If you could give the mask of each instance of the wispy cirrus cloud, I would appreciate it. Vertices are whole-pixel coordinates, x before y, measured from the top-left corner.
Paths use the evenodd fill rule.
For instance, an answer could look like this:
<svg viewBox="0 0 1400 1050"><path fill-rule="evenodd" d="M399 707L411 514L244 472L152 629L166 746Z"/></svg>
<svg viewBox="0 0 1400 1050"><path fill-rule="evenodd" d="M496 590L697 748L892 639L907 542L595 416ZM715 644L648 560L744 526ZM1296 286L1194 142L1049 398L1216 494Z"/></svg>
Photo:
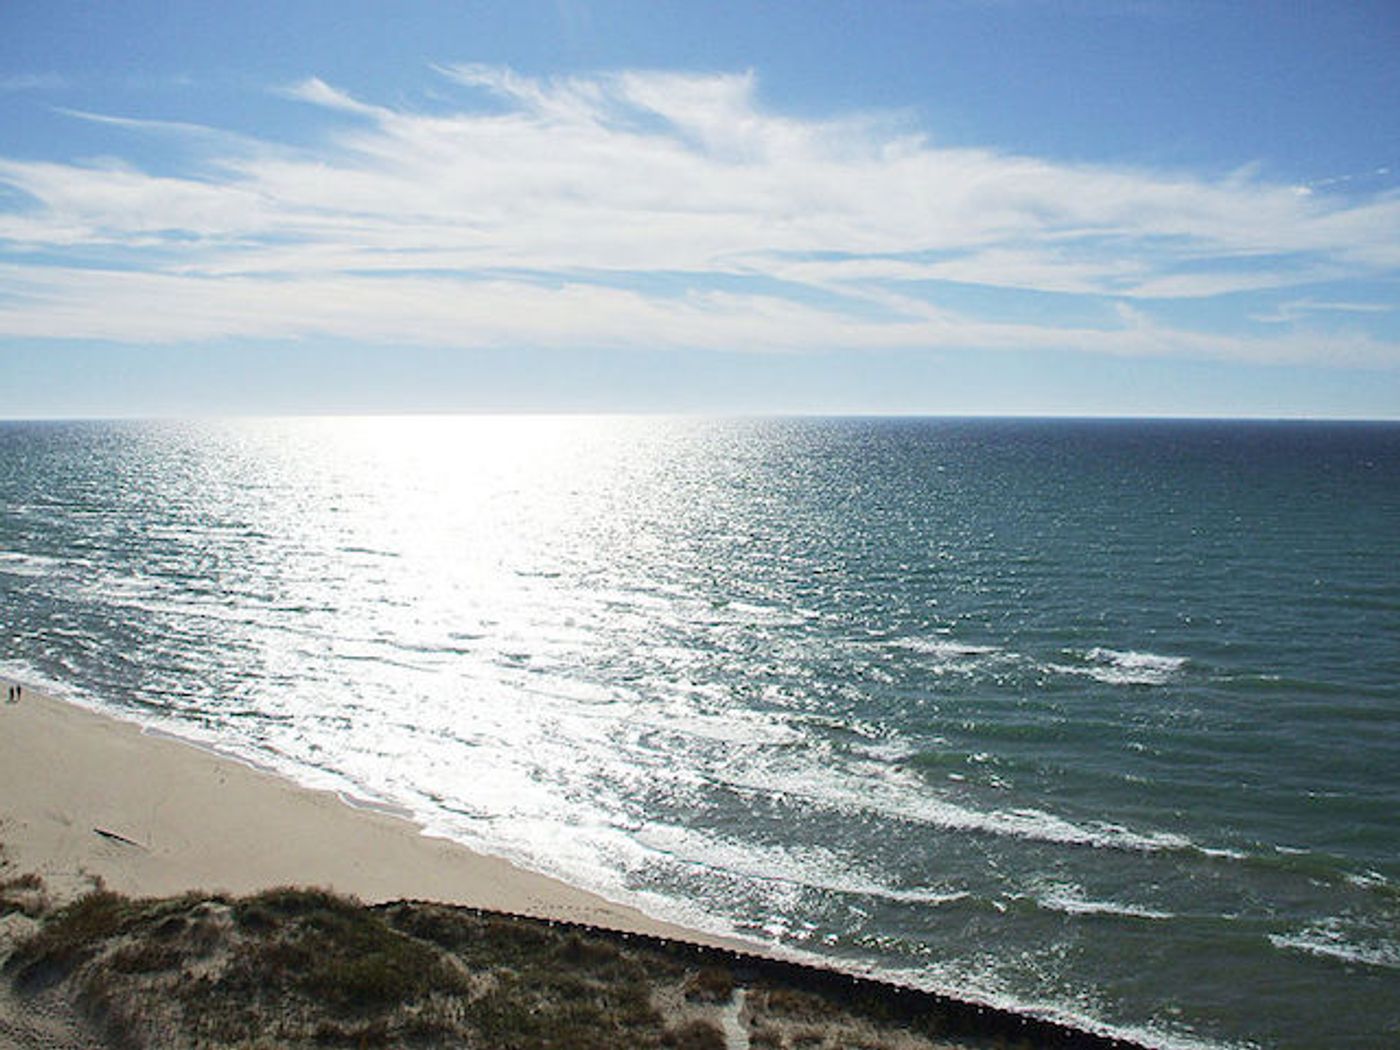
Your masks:
<svg viewBox="0 0 1400 1050"><path fill-rule="evenodd" d="M68 86L68 79L56 73L16 73L0 76L0 92L39 91L57 90Z"/></svg>
<svg viewBox="0 0 1400 1050"><path fill-rule="evenodd" d="M326 116L318 145L293 148L191 124L78 113L131 131L180 135L201 146L200 162L155 174L132 161L0 160L0 182L11 191L0 213L0 247L11 255L0 292L0 335L154 341L312 336L439 345L675 346L796 352L808 347L1055 348L1105 353L1400 365L1400 344L1364 327L1381 312L1331 311L1334 330L1288 331L1252 296L1324 283L1393 281L1400 266L1400 196L1334 199L1242 173L1223 178L1058 162L988 150L941 147L903 119L878 114L828 120L782 117L760 104L754 74L623 73L541 80L493 66L440 66L462 97L457 108L424 112L374 104L314 77L281 90ZM1152 313L1157 304L1243 297L1228 326L1171 324ZM1033 294L1062 305L1027 320L1013 300Z"/></svg>
<svg viewBox="0 0 1400 1050"><path fill-rule="evenodd" d="M1280 304L1271 313L1255 315L1255 320L1275 324L1290 324L1315 314L1369 315L1392 313L1397 307L1390 303L1333 301L1320 301L1312 299L1299 299Z"/></svg>

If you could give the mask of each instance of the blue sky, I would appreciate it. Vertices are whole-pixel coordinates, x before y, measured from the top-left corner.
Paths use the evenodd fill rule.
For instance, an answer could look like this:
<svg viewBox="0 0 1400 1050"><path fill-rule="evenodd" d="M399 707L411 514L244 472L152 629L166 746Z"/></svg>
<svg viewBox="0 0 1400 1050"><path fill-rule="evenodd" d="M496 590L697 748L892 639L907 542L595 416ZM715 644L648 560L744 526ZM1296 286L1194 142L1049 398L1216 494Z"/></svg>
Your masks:
<svg viewBox="0 0 1400 1050"><path fill-rule="evenodd" d="M635 411L1400 417L1400 5L1125 0L928 0L922 3L84 3L8 0L0 23L0 416L408 411Z"/></svg>

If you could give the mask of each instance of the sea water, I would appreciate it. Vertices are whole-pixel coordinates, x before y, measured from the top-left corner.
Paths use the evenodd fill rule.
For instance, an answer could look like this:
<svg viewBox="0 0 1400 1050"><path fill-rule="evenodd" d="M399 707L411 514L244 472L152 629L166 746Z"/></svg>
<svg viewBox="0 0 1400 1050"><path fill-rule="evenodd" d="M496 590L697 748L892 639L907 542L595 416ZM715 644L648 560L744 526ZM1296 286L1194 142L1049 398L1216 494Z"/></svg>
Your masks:
<svg viewBox="0 0 1400 1050"><path fill-rule="evenodd" d="M426 828L665 916L919 984L1169 1046L1376 1047L1400 1042L1400 425L1109 421L485 417L0 424L0 672L274 767L300 780L410 810Z"/></svg>

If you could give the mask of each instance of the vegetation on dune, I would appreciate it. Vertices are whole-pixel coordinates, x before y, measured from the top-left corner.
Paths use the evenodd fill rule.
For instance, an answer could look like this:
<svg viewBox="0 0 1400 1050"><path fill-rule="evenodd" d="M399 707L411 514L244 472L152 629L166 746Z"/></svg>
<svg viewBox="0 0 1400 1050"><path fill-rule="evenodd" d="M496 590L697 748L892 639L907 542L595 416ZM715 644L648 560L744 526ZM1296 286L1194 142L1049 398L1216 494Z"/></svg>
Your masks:
<svg viewBox="0 0 1400 1050"><path fill-rule="evenodd" d="M112 1045L135 1050L147 1047L458 1047L503 1050L614 1050L726 1050L722 1020L740 1018L752 1046L764 1050L916 1050L954 1045L999 1047L1102 1045L1074 1037L1033 1040L988 1029L950 1044L949 1031L967 1033L937 1001L867 982L692 946L423 902L403 902L371 907L324 890L286 887L238 899L197 893L169 899L135 900L100 888L56 910L48 905L42 881L30 875L0 880L0 917L11 915L9 956L0 942L4 974L20 995L67 999Z"/></svg>
<svg viewBox="0 0 1400 1050"><path fill-rule="evenodd" d="M701 1017L666 1017L652 1002L658 976L679 986L689 971L665 958L646 959L601 937L590 937L570 929L423 904L399 904L375 909L323 890L283 888L239 899L197 894L168 900L134 900L99 889L52 913L8 955L4 971L19 992L29 994L66 985L84 1012L116 1045L140 1047L186 1043L193 1046L464 1046L543 1050L548 1047L724 1050L720 1029Z"/></svg>

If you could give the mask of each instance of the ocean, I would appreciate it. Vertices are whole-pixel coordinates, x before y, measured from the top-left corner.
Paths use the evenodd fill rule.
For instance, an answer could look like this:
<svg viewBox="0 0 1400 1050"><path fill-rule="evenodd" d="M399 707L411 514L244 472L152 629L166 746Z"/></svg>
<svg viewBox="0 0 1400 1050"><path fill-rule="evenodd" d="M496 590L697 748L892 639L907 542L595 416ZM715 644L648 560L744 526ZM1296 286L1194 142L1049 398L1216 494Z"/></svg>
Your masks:
<svg viewBox="0 0 1400 1050"><path fill-rule="evenodd" d="M0 423L0 673L274 768L306 783L409 812L429 830L692 926L756 938L796 954L1165 1046L1372 1047L1400 1044L1400 424L1053 420L420 417L226 421Z"/></svg>

